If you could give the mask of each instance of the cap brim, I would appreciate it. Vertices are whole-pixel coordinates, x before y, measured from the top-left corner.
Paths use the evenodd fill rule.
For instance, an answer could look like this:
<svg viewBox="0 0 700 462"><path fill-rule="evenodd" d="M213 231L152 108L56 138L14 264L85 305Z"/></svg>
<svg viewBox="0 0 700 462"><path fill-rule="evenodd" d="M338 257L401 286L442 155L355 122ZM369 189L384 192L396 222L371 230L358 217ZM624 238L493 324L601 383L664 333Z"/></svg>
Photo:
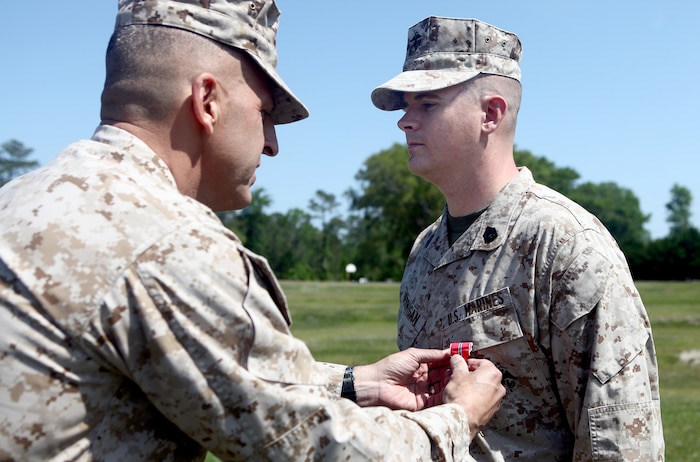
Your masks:
<svg viewBox="0 0 700 462"><path fill-rule="evenodd" d="M403 94L407 92L421 92L437 90L449 87L469 80L475 77L481 73L480 71L450 70L416 70L412 71L405 71L373 90L371 97L373 104L378 108L382 110L390 111L402 109L405 105Z"/></svg>
<svg viewBox="0 0 700 462"><path fill-rule="evenodd" d="M301 120L309 116L309 112L307 108L285 83L273 67L253 53L247 53L263 70L270 78L275 87L273 91L275 105L271 114L274 124L285 124Z"/></svg>

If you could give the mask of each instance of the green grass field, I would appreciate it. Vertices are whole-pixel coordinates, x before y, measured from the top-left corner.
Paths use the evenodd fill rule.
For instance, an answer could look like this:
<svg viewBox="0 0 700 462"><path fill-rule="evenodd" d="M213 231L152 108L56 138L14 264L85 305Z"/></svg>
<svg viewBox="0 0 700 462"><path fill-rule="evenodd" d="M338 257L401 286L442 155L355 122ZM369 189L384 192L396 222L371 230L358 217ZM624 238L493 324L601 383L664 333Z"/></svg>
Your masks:
<svg viewBox="0 0 700 462"><path fill-rule="evenodd" d="M306 341L317 360L347 364L372 362L397 350L395 343L395 323L398 304L399 284L371 283L367 284L282 281L282 285L287 295L292 313L294 335ZM679 356L682 351L700 349L700 283L640 282L638 286L650 316L659 360L662 401L662 414L666 444L666 460L670 462L700 461L700 366L691 366L680 361ZM209 461L218 460L210 456Z"/></svg>

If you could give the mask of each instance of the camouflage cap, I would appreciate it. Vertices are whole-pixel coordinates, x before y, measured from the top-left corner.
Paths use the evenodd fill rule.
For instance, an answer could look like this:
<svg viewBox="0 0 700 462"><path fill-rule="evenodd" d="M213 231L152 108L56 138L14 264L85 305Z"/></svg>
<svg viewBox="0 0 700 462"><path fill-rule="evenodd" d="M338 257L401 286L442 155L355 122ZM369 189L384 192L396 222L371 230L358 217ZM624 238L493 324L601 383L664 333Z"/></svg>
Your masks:
<svg viewBox="0 0 700 462"><path fill-rule="evenodd" d="M280 11L272 0L119 0L119 9L116 22L116 28L131 25L156 25L174 27L193 32L227 45L241 50L251 57L267 74L274 84L275 107L271 115L276 124L288 123L306 118L309 114L307 109L282 80L275 69L277 64L276 35L279 23Z"/></svg>
<svg viewBox="0 0 700 462"><path fill-rule="evenodd" d="M406 57L403 68L404 72L375 89L371 96L374 105L383 110L397 110L404 106L403 93L437 90L464 82L480 74L491 74L509 77L519 81L521 75L519 63L522 48L520 41L516 35L475 19L466 19L435 17L429 17L409 28Z"/></svg>

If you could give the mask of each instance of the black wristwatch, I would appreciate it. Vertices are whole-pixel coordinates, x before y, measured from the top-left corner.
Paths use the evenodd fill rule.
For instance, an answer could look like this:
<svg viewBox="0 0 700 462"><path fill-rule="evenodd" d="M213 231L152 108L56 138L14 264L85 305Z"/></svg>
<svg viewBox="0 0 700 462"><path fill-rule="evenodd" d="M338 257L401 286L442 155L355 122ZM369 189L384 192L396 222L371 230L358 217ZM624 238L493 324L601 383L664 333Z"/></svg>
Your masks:
<svg viewBox="0 0 700 462"><path fill-rule="evenodd" d="M352 400L353 402L357 402L357 398L354 383L354 371L352 366L348 366L345 370L342 385L341 393L341 397Z"/></svg>

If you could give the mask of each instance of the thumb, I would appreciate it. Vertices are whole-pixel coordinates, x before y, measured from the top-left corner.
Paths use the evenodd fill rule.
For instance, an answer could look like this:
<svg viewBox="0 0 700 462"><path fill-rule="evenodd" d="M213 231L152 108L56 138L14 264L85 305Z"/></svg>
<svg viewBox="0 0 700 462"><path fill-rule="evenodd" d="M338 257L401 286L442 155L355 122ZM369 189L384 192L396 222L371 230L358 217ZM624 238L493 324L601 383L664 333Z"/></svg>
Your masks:
<svg viewBox="0 0 700 462"><path fill-rule="evenodd" d="M452 355L450 358L450 365L453 375L455 372L465 374L469 374L470 370L468 365L465 359L460 355Z"/></svg>

